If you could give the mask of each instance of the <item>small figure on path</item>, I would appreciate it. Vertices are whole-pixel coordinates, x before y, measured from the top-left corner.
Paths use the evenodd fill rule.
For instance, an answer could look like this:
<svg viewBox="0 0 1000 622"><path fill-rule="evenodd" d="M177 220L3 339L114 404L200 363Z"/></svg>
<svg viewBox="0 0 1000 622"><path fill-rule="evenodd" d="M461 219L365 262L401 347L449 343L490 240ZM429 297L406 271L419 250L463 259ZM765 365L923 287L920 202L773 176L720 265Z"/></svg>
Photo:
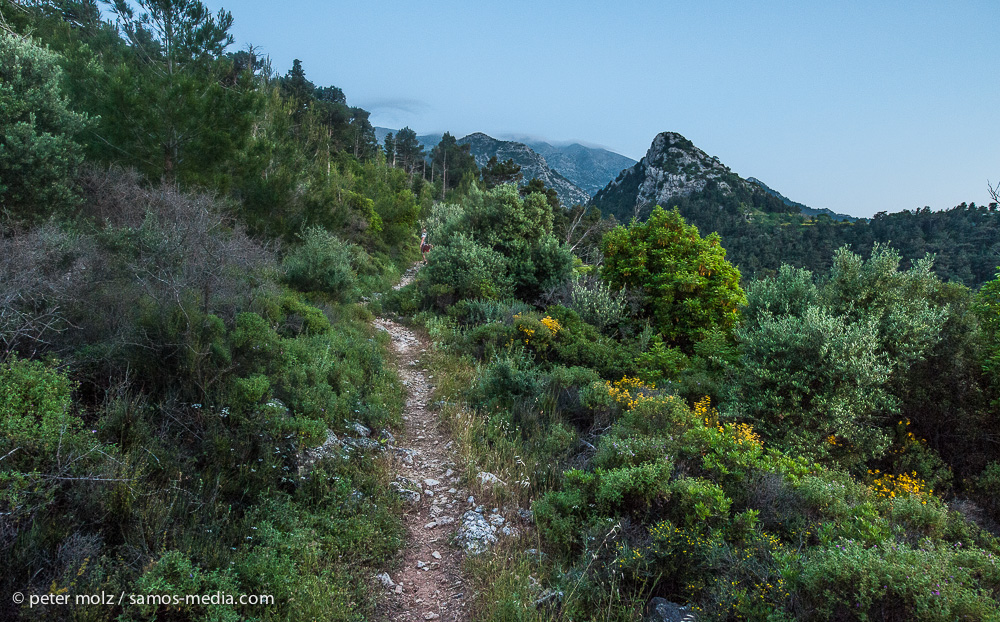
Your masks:
<svg viewBox="0 0 1000 622"><path fill-rule="evenodd" d="M426 264L427 262L427 255L434 246L427 242L428 233L425 227L422 231L422 235L420 245L420 250L422 257L423 263Z"/></svg>

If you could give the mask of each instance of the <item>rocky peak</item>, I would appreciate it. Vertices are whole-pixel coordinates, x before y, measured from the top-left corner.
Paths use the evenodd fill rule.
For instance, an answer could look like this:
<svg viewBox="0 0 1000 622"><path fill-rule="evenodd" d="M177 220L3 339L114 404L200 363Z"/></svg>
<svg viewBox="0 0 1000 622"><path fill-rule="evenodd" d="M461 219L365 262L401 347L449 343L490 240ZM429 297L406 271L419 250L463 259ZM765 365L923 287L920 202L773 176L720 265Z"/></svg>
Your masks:
<svg viewBox="0 0 1000 622"><path fill-rule="evenodd" d="M729 168L720 162L718 158L709 156L690 141L676 132L663 132L656 136L645 156L640 163L644 169L645 177L639 188L638 203L644 206L665 203L673 196L686 196L704 189L709 181L716 180L723 191L731 190L731 184L741 182Z"/></svg>
<svg viewBox="0 0 1000 622"><path fill-rule="evenodd" d="M713 181L723 193L730 193L736 186L747 183L735 174L716 157L710 156L678 132L662 132L655 137L645 156L631 168L624 171L594 197L593 203L608 213L613 213L622 220L633 216L640 217L657 205L668 206L673 197L686 197L703 190Z"/></svg>

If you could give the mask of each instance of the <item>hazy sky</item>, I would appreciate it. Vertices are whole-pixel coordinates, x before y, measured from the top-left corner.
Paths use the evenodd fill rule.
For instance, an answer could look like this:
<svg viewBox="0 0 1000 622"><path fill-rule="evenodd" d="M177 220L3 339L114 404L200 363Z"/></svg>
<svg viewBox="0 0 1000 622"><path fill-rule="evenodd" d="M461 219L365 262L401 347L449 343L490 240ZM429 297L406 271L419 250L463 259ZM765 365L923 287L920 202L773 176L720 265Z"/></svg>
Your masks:
<svg viewBox="0 0 1000 622"><path fill-rule="evenodd" d="M861 216L928 205L937 210L965 201L988 202L987 181L1000 181L1000 1L962 2L737 2L689 1L548 2L404 1L375 0L350 2L234 0L207 0L211 8L225 7L234 14L237 45L257 44L283 74L298 57L312 82L342 87L350 103L371 110L373 124L396 128L408 125L420 134L449 130L458 137L479 130L494 136L517 134L600 145L638 160L659 131L677 131L743 176L755 176L795 201Z"/></svg>

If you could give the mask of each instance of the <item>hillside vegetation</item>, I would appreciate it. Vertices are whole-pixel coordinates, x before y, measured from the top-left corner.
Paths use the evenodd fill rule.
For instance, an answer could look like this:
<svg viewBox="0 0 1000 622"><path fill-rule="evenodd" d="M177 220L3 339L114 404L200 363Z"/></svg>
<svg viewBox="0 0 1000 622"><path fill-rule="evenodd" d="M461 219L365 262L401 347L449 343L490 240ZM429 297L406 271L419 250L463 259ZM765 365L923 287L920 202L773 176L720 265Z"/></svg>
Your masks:
<svg viewBox="0 0 1000 622"><path fill-rule="evenodd" d="M0 2L0 560L0 618L108 620L367 620L386 612L377 574L399 565L405 502L392 482L389 442L402 428L404 388L373 316L388 313L424 332L433 346L419 358L437 389L419 408L437 409L461 461L453 473L495 512L521 521L493 544L465 558L466 594L474 620L641 620L678 607L702 620L1000 620L1000 277L995 276L996 206L878 216L865 224L803 219L777 197L745 188L720 163L718 180L622 225L585 206L566 207L538 178L520 186L514 161L477 163L449 132L428 154L408 127L378 143L366 110L351 106L341 88L313 84L299 60L281 74L253 49L230 51L232 17L193 0L113 2L108 24L91 1ZM14 595L138 594L102 607L18 604ZM267 595L265 603L143 601L149 595ZM419 257L419 232L426 227L433 248L410 286L390 288Z"/></svg>
<svg viewBox="0 0 1000 622"><path fill-rule="evenodd" d="M437 365L454 378L440 392L470 464L487 465L507 483L498 500L533 510L535 533L468 562L481 581L480 619L640 619L652 605L682 605L702 619L738 620L917 619L997 619L999 584L996 494L996 325L998 279L976 292L935 275L930 257L904 269L897 251L876 244L868 260L843 247L832 254L830 270L819 274L785 265L773 277L741 283L716 233L704 238L677 213L656 208L646 222L617 227L602 238L603 265L598 272L580 266L569 276L563 262L531 262L536 271L512 282L508 262L529 266L524 258L548 246L549 213L501 189L431 209L435 229L469 231L461 244L437 248L415 284L391 297L389 305L424 324L438 347ZM541 233L533 238L497 236L513 223ZM533 284L552 279L564 283L539 297Z"/></svg>

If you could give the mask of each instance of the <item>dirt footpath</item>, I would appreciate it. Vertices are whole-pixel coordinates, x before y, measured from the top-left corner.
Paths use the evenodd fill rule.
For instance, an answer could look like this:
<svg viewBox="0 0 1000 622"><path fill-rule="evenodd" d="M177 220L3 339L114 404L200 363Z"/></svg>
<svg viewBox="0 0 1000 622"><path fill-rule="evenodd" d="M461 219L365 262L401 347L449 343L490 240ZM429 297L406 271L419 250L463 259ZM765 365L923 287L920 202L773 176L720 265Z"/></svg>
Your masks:
<svg viewBox="0 0 1000 622"><path fill-rule="evenodd" d="M469 508L468 492L459 488L459 480L450 450L451 444L445 432L439 426L437 415L429 402L433 386L433 372L424 367L422 356L430 346L409 329L388 319L376 318L374 325L390 334L400 377L408 392L403 417L405 428L394 449L397 478L393 484L406 500L404 522L408 532L400 569L393 573L384 573L378 577L388 593L385 619L397 621L466 621L466 591L461 572L463 553L462 548L452 543L462 513Z"/></svg>

